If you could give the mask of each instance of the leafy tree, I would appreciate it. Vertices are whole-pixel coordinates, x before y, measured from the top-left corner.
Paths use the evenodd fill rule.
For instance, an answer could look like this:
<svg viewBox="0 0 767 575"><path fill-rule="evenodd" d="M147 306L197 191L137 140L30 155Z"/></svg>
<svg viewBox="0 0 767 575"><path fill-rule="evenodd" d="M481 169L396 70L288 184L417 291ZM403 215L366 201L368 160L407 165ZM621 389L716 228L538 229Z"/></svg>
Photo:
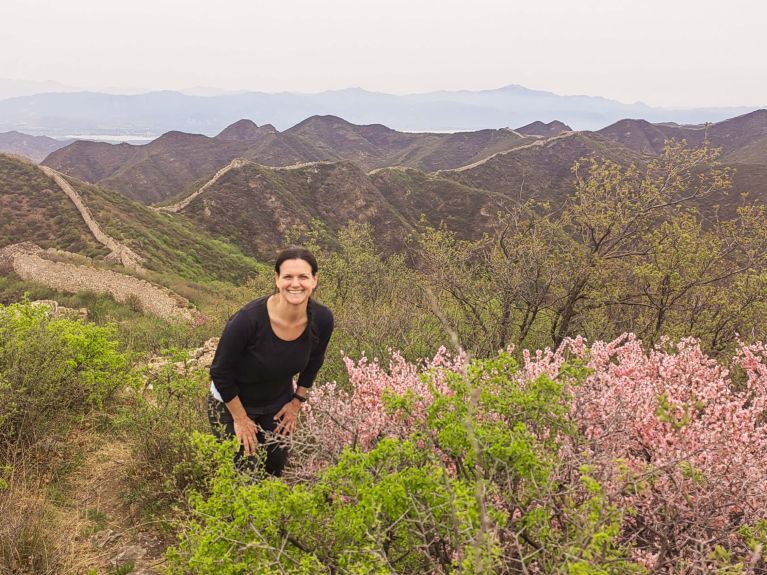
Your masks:
<svg viewBox="0 0 767 575"><path fill-rule="evenodd" d="M767 259L763 206L743 204L732 221L703 217L696 206L705 199L708 203L729 187L730 173L716 164L718 152L705 146L691 151L682 143L669 142L663 154L643 169L594 160L574 164L575 193L559 208L533 202L512 206L498 216L495 233L477 241L464 241L445 228L421 230L416 250L420 280L444 320L472 352L485 356L507 346L558 346L566 337L579 334L589 338L612 338L625 331L636 332L649 342L656 342L663 334L679 337L693 333L715 352L733 348L737 332L759 337L763 330L759 315L767 303L767 293L760 289Z"/></svg>

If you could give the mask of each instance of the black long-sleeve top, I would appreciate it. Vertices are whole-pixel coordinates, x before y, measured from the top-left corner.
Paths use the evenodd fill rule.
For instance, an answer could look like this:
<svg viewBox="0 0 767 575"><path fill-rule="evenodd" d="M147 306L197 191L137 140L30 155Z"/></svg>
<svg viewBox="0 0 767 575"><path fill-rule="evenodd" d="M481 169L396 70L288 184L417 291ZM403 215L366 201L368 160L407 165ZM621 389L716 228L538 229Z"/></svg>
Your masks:
<svg viewBox="0 0 767 575"><path fill-rule="evenodd" d="M250 413L269 413L277 411L291 399L293 392L292 379L295 374L300 373L297 385L307 388L311 387L324 359L324 355L334 327L333 315L328 308L311 300L311 320L316 336L312 336L310 324L297 339L290 341L282 340L273 332L267 310L268 295L247 304L231 317L224 329L210 369L213 384L225 403L238 396Z"/></svg>

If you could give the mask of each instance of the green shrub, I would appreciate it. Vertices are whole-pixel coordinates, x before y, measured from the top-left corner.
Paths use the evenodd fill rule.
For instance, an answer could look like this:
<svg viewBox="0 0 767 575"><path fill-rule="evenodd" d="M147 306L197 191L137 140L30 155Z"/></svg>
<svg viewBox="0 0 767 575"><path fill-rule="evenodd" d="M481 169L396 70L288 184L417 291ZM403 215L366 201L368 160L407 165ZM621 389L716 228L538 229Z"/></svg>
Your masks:
<svg viewBox="0 0 767 575"><path fill-rule="evenodd" d="M136 385L129 405L120 418L121 425L133 439L134 451L128 475L130 482L129 498L148 515L159 515L185 498L189 485L202 490L210 471L206 469L207 463L200 460L194 448L193 436L196 432L209 431L205 407L208 385L207 373L198 369L187 369L184 364L186 353L167 349L163 359L168 363L155 371L148 370L141 382Z"/></svg>
<svg viewBox="0 0 767 575"><path fill-rule="evenodd" d="M128 357L119 351L114 329L62 318L51 318L47 307L21 303L0 307L0 438L3 449L0 461L9 459L13 454L42 440L61 436L67 433L67 424L75 417L101 405L120 387L131 382Z"/></svg>

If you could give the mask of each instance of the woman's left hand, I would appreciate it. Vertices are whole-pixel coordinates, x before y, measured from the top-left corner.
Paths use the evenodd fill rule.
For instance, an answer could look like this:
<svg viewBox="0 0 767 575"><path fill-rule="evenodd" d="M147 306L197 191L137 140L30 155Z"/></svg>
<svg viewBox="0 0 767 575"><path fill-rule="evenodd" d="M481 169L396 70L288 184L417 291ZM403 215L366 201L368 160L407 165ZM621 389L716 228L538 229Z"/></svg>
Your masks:
<svg viewBox="0 0 767 575"><path fill-rule="evenodd" d="M300 409L300 403L295 400L292 400L287 403L276 413L273 419L279 423L275 429L275 433L286 435L291 434L295 429L297 424L298 416Z"/></svg>

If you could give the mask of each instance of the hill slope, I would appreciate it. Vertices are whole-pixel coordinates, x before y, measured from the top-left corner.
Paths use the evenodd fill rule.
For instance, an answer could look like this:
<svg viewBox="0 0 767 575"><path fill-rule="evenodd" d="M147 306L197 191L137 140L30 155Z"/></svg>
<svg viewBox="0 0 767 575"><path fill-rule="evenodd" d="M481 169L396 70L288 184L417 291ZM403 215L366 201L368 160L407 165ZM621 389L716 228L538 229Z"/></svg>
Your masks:
<svg viewBox="0 0 767 575"><path fill-rule="evenodd" d="M258 262L245 256L237 249L198 229L183 216L157 212L117 194L68 177L67 182L79 195L104 233L126 245L145 259L143 267L154 272L176 274L191 280L220 279L239 281L260 269ZM112 252L96 239L72 201L57 184L33 164L0 154L0 247L23 242L31 242L43 248L54 248L102 260Z"/></svg>
<svg viewBox="0 0 767 575"><path fill-rule="evenodd" d="M44 248L54 248L82 254L91 257L104 257L110 252L93 237L76 208L58 186L35 165L0 153L0 247L21 242L32 242Z"/></svg>
<svg viewBox="0 0 767 575"><path fill-rule="evenodd" d="M569 126L559 121L554 121L547 123L536 121L526 125L515 129L516 132L525 135L529 135L546 137L550 137L558 135L564 132L574 131Z"/></svg>
<svg viewBox="0 0 767 575"><path fill-rule="evenodd" d="M315 218L324 221L331 230L336 230L351 220L371 223L378 232L382 244L399 247L410 226L392 207L372 183L365 172L351 162L317 163L294 168L270 168L250 162L229 170L202 194L193 200L180 211L206 230L212 230L239 246L248 254L257 255L273 254L275 247L283 244L292 227L309 225Z"/></svg>
<svg viewBox="0 0 767 575"><path fill-rule="evenodd" d="M180 193L192 182L216 170L247 150L250 145L246 140L221 140L200 135L177 132L169 132L146 145L112 144L80 141L52 153L42 163L71 176L115 190L127 197L147 203L158 202Z"/></svg>
<svg viewBox="0 0 767 575"><path fill-rule="evenodd" d="M756 164L767 164L767 110L756 111L705 126L683 126L671 124L653 124L644 120L623 120L599 130L597 133L617 142L624 146L645 154L657 155L661 152L666 139L686 140L690 146L701 146L707 138L711 145L722 149L722 161L729 163Z"/></svg>
<svg viewBox="0 0 767 575"><path fill-rule="evenodd" d="M641 163L641 156L635 152L601 136L587 133L570 132L497 154L488 159L458 169L439 171L438 175L470 187L493 191L518 200L533 198L543 201L563 202L573 191L572 164L578 160L591 157L611 160L624 165Z"/></svg>
<svg viewBox="0 0 767 575"><path fill-rule="evenodd" d="M158 203L190 192L196 181L209 176L239 156L267 166L287 166L306 162L351 160L366 170L389 166L402 165L427 171L464 165L525 143L526 138L510 130L484 130L477 132L450 134L418 134L398 132L381 125L357 126L334 116L310 117L285 132L279 133L270 125L259 127L247 120L241 120L227 128L214 138L178 132L169 132L148 144L140 146L77 142L48 156L42 163L66 174L115 190L128 197L147 203Z"/></svg>
<svg viewBox="0 0 767 575"><path fill-rule="evenodd" d="M477 238L490 229L497 211L509 201L504 195L471 187L410 168L386 168L367 173L351 162L321 162L287 168L272 168L248 162L234 162L190 199L180 204L181 213L193 220L202 228L220 234L250 255L271 255L275 247L284 244L293 227L306 228L315 220L321 220L332 233L352 221L368 223L372 226L378 244L388 251L402 249L409 234L417 228L423 216L428 224L435 226L445 224L464 237Z"/></svg>
<svg viewBox="0 0 767 575"><path fill-rule="evenodd" d="M14 131L0 133L0 152L4 152L8 153L21 155L38 162L54 151L66 146L71 142L68 140L59 140L43 136L33 136Z"/></svg>

